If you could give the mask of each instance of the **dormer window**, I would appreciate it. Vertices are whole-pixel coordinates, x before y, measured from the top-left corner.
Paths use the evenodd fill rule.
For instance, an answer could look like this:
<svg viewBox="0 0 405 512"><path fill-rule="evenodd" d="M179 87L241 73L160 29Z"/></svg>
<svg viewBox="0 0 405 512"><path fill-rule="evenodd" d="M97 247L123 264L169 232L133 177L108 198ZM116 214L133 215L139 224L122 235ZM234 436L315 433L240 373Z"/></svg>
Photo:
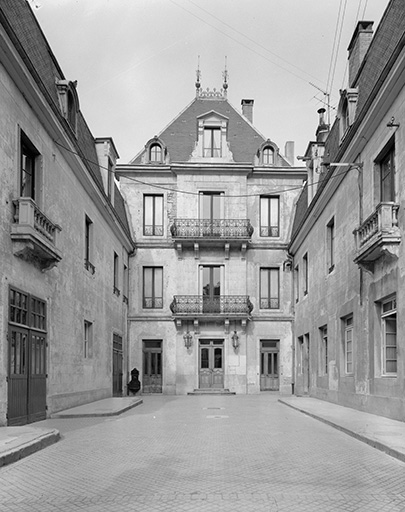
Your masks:
<svg viewBox="0 0 405 512"><path fill-rule="evenodd" d="M163 141L157 136L155 136L147 142L145 146L145 150L142 158L144 163L154 164L162 164L166 162L168 157L167 148Z"/></svg>
<svg viewBox="0 0 405 512"><path fill-rule="evenodd" d="M274 149L270 147L265 147L263 150L263 165L273 165L274 163Z"/></svg>
<svg viewBox="0 0 405 512"><path fill-rule="evenodd" d="M77 128L77 114L79 110L79 102L77 93L76 89L77 85L77 81L72 82L68 80L57 80L56 84L59 96L61 110L63 116L67 121L71 128L76 134Z"/></svg>
<svg viewBox="0 0 405 512"><path fill-rule="evenodd" d="M220 127L204 127L204 157L221 157L221 131Z"/></svg>
<svg viewBox="0 0 405 512"><path fill-rule="evenodd" d="M278 157L278 146L269 139L268 139L262 143L260 147L259 147L255 156L255 165L264 166L273 166L277 165Z"/></svg>
<svg viewBox="0 0 405 512"><path fill-rule="evenodd" d="M150 146L150 151L149 149L150 157L150 162L162 162L162 147L158 144L155 143Z"/></svg>
<svg viewBox="0 0 405 512"><path fill-rule="evenodd" d="M357 103L358 95L358 88L352 88L341 91L341 97L338 109L339 124L340 134L340 141L344 138L350 127L353 123L355 119Z"/></svg>
<svg viewBox="0 0 405 512"><path fill-rule="evenodd" d="M208 158L212 162L233 162L233 156L229 148L228 135L228 123L229 119L225 116L213 110L197 117L197 139L190 160L206 162Z"/></svg>

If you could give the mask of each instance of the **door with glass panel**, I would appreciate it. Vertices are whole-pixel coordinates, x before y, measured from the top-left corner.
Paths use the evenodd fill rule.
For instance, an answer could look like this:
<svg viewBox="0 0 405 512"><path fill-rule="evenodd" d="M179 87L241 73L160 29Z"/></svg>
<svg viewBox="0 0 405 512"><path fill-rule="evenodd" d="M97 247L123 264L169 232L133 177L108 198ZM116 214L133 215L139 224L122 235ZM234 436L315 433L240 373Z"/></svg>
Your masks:
<svg viewBox="0 0 405 512"><path fill-rule="evenodd" d="M260 350L260 388L262 391L267 390L279 390L279 342L276 340L262 340Z"/></svg>
<svg viewBox="0 0 405 512"><path fill-rule="evenodd" d="M199 348L200 352L199 375L199 388L202 389L214 388L221 389L224 387L224 344L223 340L200 340L200 346Z"/></svg>
<svg viewBox="0 0 405 512"><path fill-rule="evenodd" d="M203 312L208 313L219 313L220 311L221 278L221 266L202 266L202 284L203 306Z"/></svg>
<svg viewBox="0 0 405 512"><path fill-rule="evenodd" d="M199 215L201 223L201 235L205 237L219 237L221 233L220 230L220 220L222 217L223 192L200 192L199 201Z"/></svg>
<svg viewBox="0 0 405 512"><path fill-rule="evenodd" d="M151 341L143 341L143 374L142 389L144 393L162 393L162 342L157 340Z"/></svg>

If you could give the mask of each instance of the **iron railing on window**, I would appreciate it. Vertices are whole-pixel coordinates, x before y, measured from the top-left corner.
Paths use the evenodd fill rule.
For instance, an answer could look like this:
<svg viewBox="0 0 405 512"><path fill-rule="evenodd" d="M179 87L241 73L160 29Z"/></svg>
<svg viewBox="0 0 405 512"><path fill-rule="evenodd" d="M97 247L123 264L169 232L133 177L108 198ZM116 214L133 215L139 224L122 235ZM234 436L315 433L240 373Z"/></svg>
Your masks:
<svg viewBox="0 0 405 512"><path fill-rule="evenodd" d="M249 316L253 309L253 305L250 300L249 296L241 295L227 295L210 297L198 295L175 295L171 304L170 309L174 315L224 315Z"/></svg>
<svg viewBox="0 0 405 512"><path fill-rule="evenodd" d="M171 233L173 238L181 238L185 239L190 238L234 239L248 239L252 236L254 229L249 219L174 219L173 223L170 228Z"/></svg>

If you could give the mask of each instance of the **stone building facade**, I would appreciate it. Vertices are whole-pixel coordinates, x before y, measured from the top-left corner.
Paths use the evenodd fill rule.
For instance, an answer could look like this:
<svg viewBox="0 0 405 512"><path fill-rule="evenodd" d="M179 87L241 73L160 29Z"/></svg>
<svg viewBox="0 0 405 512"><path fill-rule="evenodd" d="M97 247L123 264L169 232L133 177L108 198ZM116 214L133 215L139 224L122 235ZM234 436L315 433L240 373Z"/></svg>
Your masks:
<svg viewBox="0 0 405 512"><path fill-rule="evenodd" d="M109 396L122 391L122 373L126 371L126 335L128 254L134 249L123 200L115 184L114 171L118 155L111 138L93 138L80 110L77 84L64 76L26 0L2 0L0 7L0 102L1 106L0 129L0 425L26 423L42 419L56 411Z"/></svg>
<svg viewBox="0 0 405 512"><path fill-rule="evenodd" d="M310 143L305 158L308 170L308 185L300 196L289 250L293 257L295 288L295 389L297 394L306 394L343 405L401 420L405 419L405 341L404 321L405 283L404 279L405 257L403 236L405 196L404 168L405 164L405 12L402 0L391 0L374 35L371 22L359 22L349 46L349 81L346 89L340 91L341 97L336 120L328 133L322 110L316 141Z"/></svg>
<svg viewBox="0 0 405 512"><path fill-rule="evenodd" d="M231 392L240 394L257 393L261 390L279 390L283 393L292 393L292 307L291 300L292 274L286 248L291 235L294 204L306 175L305 168L293 167L293 143L287 143L285 157L273 141L263 137L252 125L253 100L242 100L242 114L228 102L226 74L224 88L219 91L202 91L198 80L195 99L157 136L153 137L130 163L117 165L121 191L126 201L136 240L136 254L131 258L129 322L130 364L139 368L144 393L186 394L196 392Z"/></svg>

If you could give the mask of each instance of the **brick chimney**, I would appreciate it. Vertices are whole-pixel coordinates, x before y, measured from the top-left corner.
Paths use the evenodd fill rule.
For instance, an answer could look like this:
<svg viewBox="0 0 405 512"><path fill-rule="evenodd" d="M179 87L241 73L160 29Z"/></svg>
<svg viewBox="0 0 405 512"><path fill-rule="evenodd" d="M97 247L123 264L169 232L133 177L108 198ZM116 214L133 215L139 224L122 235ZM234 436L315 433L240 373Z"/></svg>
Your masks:
<svg viewBox="0 0 405 512"><path fill-rule="evenodd" d="M354 82L365 55L370 45L373 35L372 27L374 22L370 21L359 21L357 25L349 45L348 47L349 73L349 87L354 87Z"/></svg>
<svg viewBox="0 0 405 512"><path fill-rule="evenodd" d="M253 108L254 100L252 99L242 99L241 103L242 107L242 114L251 122L249 123L253 123Z"/></svg>

